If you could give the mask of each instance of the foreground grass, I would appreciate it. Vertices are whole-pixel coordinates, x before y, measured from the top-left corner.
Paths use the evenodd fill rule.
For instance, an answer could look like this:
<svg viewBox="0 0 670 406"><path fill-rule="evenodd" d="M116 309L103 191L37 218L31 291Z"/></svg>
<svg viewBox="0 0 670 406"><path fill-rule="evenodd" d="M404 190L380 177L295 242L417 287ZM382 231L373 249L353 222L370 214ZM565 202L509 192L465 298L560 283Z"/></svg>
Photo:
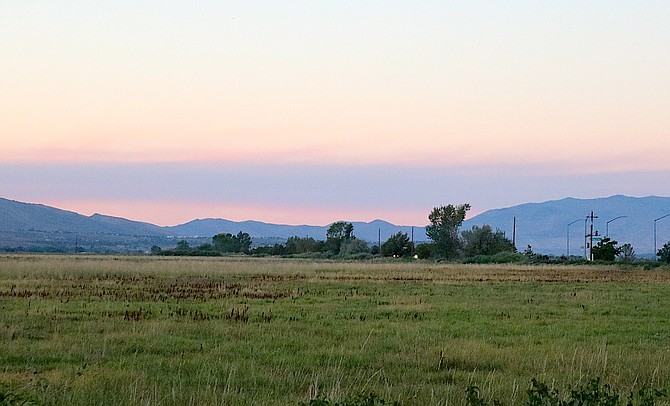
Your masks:
<svg viewBox="0 0 670 406"><path fill-rule="evenodd" d="M443 265L412 263L352 263L297 261L273 259L26 256L0 256L0 387L44 404L261 405L296 405L319 396L337 400L351 394L370 392L405 405L465 405L465 388L478 385L484 398L498 398L508 405L521 403L533 377L560 386L583 384L595 376L624 392L640 385L666 388L670 386L670 271L632 271L603 267L562 267Z"/></svg>

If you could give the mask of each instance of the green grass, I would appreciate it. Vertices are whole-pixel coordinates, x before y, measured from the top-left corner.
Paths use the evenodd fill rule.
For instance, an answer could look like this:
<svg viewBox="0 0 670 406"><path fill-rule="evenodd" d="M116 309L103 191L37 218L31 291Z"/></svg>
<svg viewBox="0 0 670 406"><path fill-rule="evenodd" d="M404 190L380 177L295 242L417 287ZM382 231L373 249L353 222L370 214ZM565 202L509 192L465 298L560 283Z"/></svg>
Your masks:
<svg viewBox="0 0 670 406"><path fill-rule="evenodd" d="M563 388L585 383L596 376L623 393L641 385L663 388L670 387L670 272L665 268L649 271L633 271L607 267L536 267L524 265L441 265L427 263L302 261L277 259L29 256L0 256L0 388L43 404L262 405L296 405L317 398L336 400L372 392L385 399L407 405L465 405L467 387L477 385L483 399L499 399L507 405L523 403L532 378Z"/></svg>

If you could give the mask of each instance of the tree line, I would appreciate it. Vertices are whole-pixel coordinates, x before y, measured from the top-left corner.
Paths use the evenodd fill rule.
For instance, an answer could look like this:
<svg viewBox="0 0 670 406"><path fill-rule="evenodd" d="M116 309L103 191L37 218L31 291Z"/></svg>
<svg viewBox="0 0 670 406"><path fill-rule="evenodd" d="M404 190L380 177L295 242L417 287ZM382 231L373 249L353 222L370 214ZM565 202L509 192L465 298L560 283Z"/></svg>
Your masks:
<svg viewBox="0 0 670 406"><path fill-rule="evenodd" d="M252 239L248 234L241 231L237 234L221 233L212 237L212 242L191 248L186 241L179 241L174 249L162 249L157 246L152 247L151 254L158 255L218 256L232 254L243 254L261 256L295 256L320 258L365 259L377 256L403 258L411 258L473 262L541 262L550 261L550 257L534 253L529 245L523 253L518 253L512 241L508 239L503 231L493 229L490 225L476 226L462 232L460 228L470 208L468 203L457 205L450 204L433 208L427 217L430 223L426 228L426 235L432 242L415 245L406 233L399 232L389 238L379 246L375 245L370 246L367 242L356 237L352 223L340 221L331 224L326 233L325 240L318 240L312 237L302 237L294 236L287 239L286 243L252 248ZM605 238L592 248L593 259L599 261L613 261L617 259L630 262L635 261L635 251L630 244L618 245L617 241ZM670 263L670 241L656 253L661 262ZM563 259L570 262L571 257Z"/></svg>
<svg viewBox="0 0 670 406"><path fill-rule="evenodd" d="M415 246L406 233L399 232L389 238L379 246L375 245L370 246L367 242L355 237L353 223L340 221L330 225L323 240L317 240L312 237L291 237L283 244L251 248L252 240L248 234L241 231L237 234L221 233L214 236L211 243L192 247L185 241L179 241L174 249L162 249L157 246L152 247L151 253L155 255L190 256L213 256L233 254L296 256L335 258L362 259L378 256L406 258L410 257L455 259L463 256L490 255L505 251L510 252L515 251L511 241L499 230L494 231L487 225L481 227L475 226L471 229L459 234L459 229L470 206L465 204L456 206L451 205L434 208L429 217L430 224L426 229L426 234L433 241Z"/></svg>

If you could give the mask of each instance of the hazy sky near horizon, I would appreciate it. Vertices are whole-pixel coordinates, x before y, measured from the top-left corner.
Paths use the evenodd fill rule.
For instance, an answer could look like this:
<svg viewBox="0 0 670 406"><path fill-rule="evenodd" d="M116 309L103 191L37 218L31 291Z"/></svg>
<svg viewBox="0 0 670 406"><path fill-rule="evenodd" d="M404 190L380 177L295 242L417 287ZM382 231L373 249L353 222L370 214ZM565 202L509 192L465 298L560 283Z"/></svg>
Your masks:
<svg viewBox="0 0 670 406"><path fill-rule="evenodd" d="M567 197L670 195L670 1L574 1L416 1L225 1L42 1L0 2L0 197L50 204L87 214L98 212L168 225L196 218L217 217L291 223L327 224L332 221L384 219L403 224L425 224L431 207L444 204L470 202L474 213L515 204Z"/></svg>

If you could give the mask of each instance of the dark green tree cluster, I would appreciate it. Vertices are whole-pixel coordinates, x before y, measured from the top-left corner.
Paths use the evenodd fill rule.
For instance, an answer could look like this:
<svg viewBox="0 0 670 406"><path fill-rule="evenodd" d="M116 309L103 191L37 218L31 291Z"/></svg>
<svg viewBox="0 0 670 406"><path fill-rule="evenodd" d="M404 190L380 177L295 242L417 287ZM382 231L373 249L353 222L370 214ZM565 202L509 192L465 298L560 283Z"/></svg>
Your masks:
<svg viewBox="0 0 670 406"><path fill-rule="evenodd" d="M240 231L236 236L229 233L221 233L214 236L212 240L213 249L218 252L223 253L249 253L250 247L251 249L252 240L248 234Z"/></svg>
<svg viewBox="0 0 670 406"><path fill-rule="evenodd" d="M288 238L285 244L277 244L272 247L259 247L251 250L250 254L261 255L276 255L339 258L361 258L372 255L370 249L365 241L358 239L354 236L354 228L353 224L348 222L338 221L330 225L326 233L326 237L325 241L316 240L312 237L300 237L296 236Z"/></svg>
<svg viewBox="0 0 670 406"><path fill-rule="evenodd" d="M414 255L414 246L410 239L406 233L398 232L394 236L390 237L387 241L382 244L381 248L381 252L383 256L392 257L406 257Z"/></svg>
<svg viewBox="0 0 670 406"><path fill-rule="evenodd" d="M164 250L157 246L151 247L151 255L182 256L217 256L230 253L250 253L252 241L251 237L246 233L240 231L236 236L229 233L221 233L212 237L212 244L203 244L194 248L189 245L187 241L183 240L179 241L175 248Z"/></svg>
<svg viewBox="0 0 670 406"><path fill-rule="evenodd" d="M600 240L597 245L596 245L591 248L591 253L593 257L593 260L608 261L614 261L621 252L621 248L617 246L618 242L607 237Z"/></svg>
<svg viewBox="0 0 670 406"><path fill-rule="evenodd" d="M299 254L303 254L313 252L320 252L324 250L324 242L316 240L312 237L308 237L302 238L295 236L288 239L285 245L286 250L286 254L292 255Z"/></svg>
<svg viewBox="0 0 670 406"><path fill-rule="evenodd" d="M605 261L609 262L618 261L625 263L631 263L636 261L636 256L635 251L632 245L628 243L619 246L618 241L605 237L592 247L591 252L595 261Z"/></svg>
<svg viewBox="0 0 670 406"><path fill-rule="evenodd" d="M481 228L477 226L473 226L471 230L466 230L461 233L463 250L466 256L487 255L493 255L502 252L514 252L516 250L512 242L506 237L504 232L499 230L493 231L490 225L483 225Z"/></svg>

